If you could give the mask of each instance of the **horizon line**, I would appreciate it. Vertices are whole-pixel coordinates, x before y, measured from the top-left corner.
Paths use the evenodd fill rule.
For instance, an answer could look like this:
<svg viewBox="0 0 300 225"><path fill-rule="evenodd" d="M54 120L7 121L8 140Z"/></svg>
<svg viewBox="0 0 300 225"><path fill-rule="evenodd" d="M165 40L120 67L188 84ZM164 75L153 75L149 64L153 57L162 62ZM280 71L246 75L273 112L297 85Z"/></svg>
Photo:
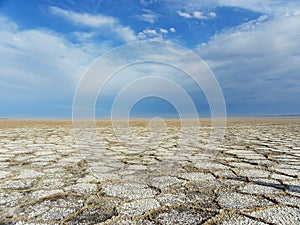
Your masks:
<svg viewBox="0 0 300 225"><path fill-rule="evenodd" d="M249 119L253 118L260 119L269 119L267 118L274 119L300 119L300 114L292 114L290 115L246 115L248 116L242 115L230 115L224 118L216 117L217 118L212 118L208 116L204 116L195 118L190 118L170 117L158 117L160 116L154 117L140 117L124 118L112 119L114 120L146 120L156 118L161 118L165 120L184 120L205 119ZM52 117L42 117L22 118L18 118L0 117L0 121L44 121L48 120L53 121L57 120L58 121L70 121L77 120L75 121L82 120L112 120L111 118L107 117L90 119L91 118L85 119L80 119L66 118L60 117L62 118Z"/></svg>

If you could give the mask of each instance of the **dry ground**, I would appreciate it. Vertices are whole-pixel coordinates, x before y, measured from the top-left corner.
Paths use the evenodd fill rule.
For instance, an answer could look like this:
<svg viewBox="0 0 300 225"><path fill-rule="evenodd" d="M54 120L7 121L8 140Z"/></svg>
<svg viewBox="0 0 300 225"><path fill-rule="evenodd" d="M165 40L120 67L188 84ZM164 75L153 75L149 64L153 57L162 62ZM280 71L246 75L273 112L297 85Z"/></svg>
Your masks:
<svg viewBox="0 0 300 225"><path fill-rule="evenodd" d="M201 120L201 127L191 127L188 133L190 139L183 140L183 144L179 146L178 141L180 137L180 122L175 120L166 120L166 129L158 143L149 137L148 121L136 120L130 122L131 131L143 142L135 142L130 138L119 141L110 125L110 121L98 121L95 131L101 138L98 143L86 137L87 145L76 143L71 121L0 121L0 224L156 224L261 224L283 224L292 225L300 224L300 120L259 119L255 120L247 119L243 120L228 120L225 140L216 150L218 154L213 158L208 159L203 153L210 136L210 121ZM200 138L196 146L191 144L198 133Z"/></svg>

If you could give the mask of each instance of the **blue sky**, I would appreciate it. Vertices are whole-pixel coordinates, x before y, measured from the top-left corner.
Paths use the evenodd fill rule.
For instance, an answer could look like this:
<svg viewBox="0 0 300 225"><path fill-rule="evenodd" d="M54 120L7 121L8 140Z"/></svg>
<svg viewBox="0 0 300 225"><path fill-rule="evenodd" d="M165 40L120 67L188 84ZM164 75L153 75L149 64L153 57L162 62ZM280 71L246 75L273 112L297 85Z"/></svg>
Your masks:
<svg viewBox="0 0 300 225"><path fill-rule="evenodd" d="M209 1L153 0L91 0L75 1L71 0L59 1L50 0L40 1L31 0L23 1L1 0L0 5L0 117L19 118L71 118L73 97L80 79L91 64L104 53L120 45L141 40L166 41L180 45L197 53L209 66L217 78L223 91L229 115L235 116L300 114L300 1L266 0L213 0ZM176 114L173 107L165 101L157 99L146 99L132 109L134 117L161 115L172 116ZM203 93L187 90L195 101L200 115L209 115L209 109ZM113 98L108 95L98 110L100 117L107 117Z"/></svg>

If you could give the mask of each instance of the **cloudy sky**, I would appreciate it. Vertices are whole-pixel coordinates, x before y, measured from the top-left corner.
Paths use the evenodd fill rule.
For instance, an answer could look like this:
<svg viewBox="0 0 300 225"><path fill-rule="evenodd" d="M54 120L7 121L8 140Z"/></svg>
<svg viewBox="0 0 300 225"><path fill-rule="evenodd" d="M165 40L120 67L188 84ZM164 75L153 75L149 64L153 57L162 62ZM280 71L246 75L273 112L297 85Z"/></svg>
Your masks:
<svg viewBox="0 0 300 225"><path fill-rule="evenodd" d="M206 1L192 0L188 1L176 0L90 0L76 1L72 0L58 1L51 0L37 1L1 0L0 5L0 117L17 118L71 118L73 97L80 80L90 65L99 57L114 48L123 44L142 40L155 41L167 41L192 50L204 60L216 76L223 91L228 114L234 116L300 114L300 7L299 0L214 0ZM172 107L165 102L153 99L148 102L143 102L135 108L136 116L148 115L149 110L152 114L157 109L159 113L172 114ZM106 117L113 98L108 96L101 107L108 107L104 110L99 110L100 116ZM200 114L207 114L207 110L199 107L205 105L196 103ZM199 101L203 101L203 97L199 97Z"/></svg>

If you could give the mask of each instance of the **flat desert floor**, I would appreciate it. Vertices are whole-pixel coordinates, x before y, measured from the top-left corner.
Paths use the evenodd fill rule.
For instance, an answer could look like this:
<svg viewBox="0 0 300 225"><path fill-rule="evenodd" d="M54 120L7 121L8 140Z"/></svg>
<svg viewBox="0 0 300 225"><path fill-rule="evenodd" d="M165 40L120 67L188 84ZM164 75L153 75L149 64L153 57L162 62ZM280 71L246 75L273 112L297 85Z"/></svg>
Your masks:
<svg viewBox="0 0 300 225"><path fill-rule="evenodd" d="M259 119L255 120L228 120L225 139L215 150L214 157L209 158L203 149L209 141L210 127L209 122L201 123L201 127L192 127L186 135L182 145L178 145L179 121L167 121L165 130L159 141L151 138L143 141L143 137L148 135L147 121L132 121L130 130L141 138L119 141L108 121L98 121L95 131L102 138L98 143L86 139L86 145L83 140L79 145L75 139L71 121L0 121L0 224L28 224L32 225L43 224L190 224L222 224L226 225L259 224L277 224L300 225L300 120ZM195 146L195 137L198 133L200 137Z"/></svg>

